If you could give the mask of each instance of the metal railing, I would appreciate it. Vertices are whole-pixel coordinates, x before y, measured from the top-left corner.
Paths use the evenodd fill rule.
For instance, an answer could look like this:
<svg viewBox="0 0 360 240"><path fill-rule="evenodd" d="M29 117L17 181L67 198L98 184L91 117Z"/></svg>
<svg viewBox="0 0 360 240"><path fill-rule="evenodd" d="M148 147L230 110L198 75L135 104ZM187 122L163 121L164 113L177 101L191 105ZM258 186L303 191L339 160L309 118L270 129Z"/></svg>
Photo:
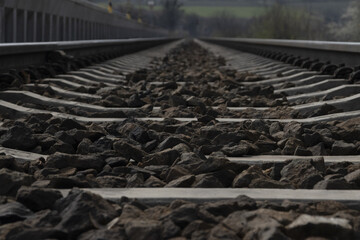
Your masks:
<svg viewBox="0 0 360 240"><path fill-rule="evenodd" d="M107 10L89 2L84 0L0 0L0 43L25 42L71 41L78 40L113 39L147 37L162 37L167 35L166 31L137 23L136 21L129 20L117 13L109 14Z"/></svg>

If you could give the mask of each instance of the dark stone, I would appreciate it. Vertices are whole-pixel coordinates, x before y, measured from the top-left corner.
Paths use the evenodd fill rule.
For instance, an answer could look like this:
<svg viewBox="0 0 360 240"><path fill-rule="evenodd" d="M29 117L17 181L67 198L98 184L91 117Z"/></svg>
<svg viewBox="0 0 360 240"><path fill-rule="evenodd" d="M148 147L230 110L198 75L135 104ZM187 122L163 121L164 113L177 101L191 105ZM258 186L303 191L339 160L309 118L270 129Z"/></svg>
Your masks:
<svg viewBox="0 0 360 240"><path fill-rule="evenodd" d="M130 188L143 187L144 185L144 175L140 173L137 173L127 178L127 183L126 188Z"/></svg>
<svg viewBox="0 0 360 240"><path fill-rule="evenodd" d="M304 148L300 146L298 146L295 150L294 155L299 156L312 156L312 152L311 151Z"/></svg>
<svg viewBox="0 0 360 240"><path fill-rule="evenodd" d="M281 155L294 155L295 151L299 146L302 147L303 147L303 142L297 138L291 137L286 141L286 143L281 153L283 154Z"/></svg>
<svg viewBox="0 0 360 240"><path fill-rule="evenodd" d="M145 187L149 187L158 188L163 187L167 184L156 177L155 176L151 176L145 181L144 185Z"/></svg>
<svg viewBox="0 0 360 240"><path fill-rule="evenodd" d="M73 129L86 130L86 127L76 121L72 119L65 119L65 121L64 119L60 125L60 128L64 130L69 130Z"/></svg>
<svg viewBox="0 0 360 240"><path fill-rule="evenodd" d="M49 181L47 186L43 186L45 187L54 188L66 189L70 189L75 187L80 188L89 188L91 187L89 183L87 181L79 179L80 178L74 177L67 177L55 176L57 177L52 177ZM38 187L35 185L31 185L34 187ZM37 182L33 183L35 184Z"/></svg>
<svg viewBox="0 0 360 240"><path fill-rule="evenodd" d="M37 146L37 141L38 140L33 137L31 129L21 125L17 125L12 127L4 134L0 136L0 144L5 147L22 150L27 151L31 150Z"/></svg>
<svg viewBox="0 0 360 240"><path fill-rule="evenodd" d="M147 131L143 128L139 126L136 126L129 134L130 137L140 143L143 144L144 144L151 140L150 139L148 134Z"/></svg>
<svg viewBox="0 0 360 240"><path fill-rule="evenodd" d="M119 153L122 157L124 157L128 159L133 159L138 162L141 162L143 157L147 154L146 153L140 149L130 144L123 140L122 140L115 142L113 145L114 150Z"/></svg>
<svg viewBox="0 0 360 240"><path fill-rule="evenodd" d="M156 148L158 144L158 141L157 140L153 140L148 142L143 146L143 148L146 152L150 152Z"/></svg>
<svg viewBox="0 0 360 240"><path fill-rule="evenodd" d="M176 106L174 107L181 106L187 106L187 103L185 99L181 96L175 95L171 95L169 99L169 104L172 106Z"/></svg>
<svg viewBox="0 0 360 240"><path fill-rule="evenodd" d="M114 227L116 228L108 229L98 229L89 231L82 234L76 239L80 240L94 240L109 239L126 240L127 238L126 234L124 229L119 227Z"/></svg>
<svg viewBox="0 0 360 240"><path fill-rule="evenodd" d="M327 153L325 146L323 142L321 142L316 145L312 147L310 147L307 149L311 151L313 156L324 156L328 155L328 151Z"/></svg>
<svg viewBox="0 0 360 240"><path fill-rule="evenodd" d="M197 209L197 205L192 203L188 203L190 204L185 204L170 212L166 214L163 218L164 219L168 219L172 221L176 224L181 227L184 227L190 223L197 219L197 214L198 210Z"/></svg>
<svg viewBox="0 0 360 240"><path fill-rule="evenodd" d="M169 182L178 178L189 174L190 172L186 169L180 166L176 165L172 167L168 170L168 172L166 178L166 182Z"/></svg>
<svg viewBox="0 0 360 240"><path fill-rule="evenodd" d="M141 100L138 94L134 94L132 95L131 95L127 102L128 106L133 108L137 107L141 107L146 104L145 102Z"/></svg>
<svg viewBox="0 0 360 240"><path fill-rule="evenodd" d="M249 188L273 188L282 189L289 188L293 188L293 186L292 185L288 183L282 182L267 178L255 178L257 179L253 179L249 185Z"/></svg>
<svg viewBox="0 0 360 240"><path fill-rule="evenodd" d="M116 167L122 166L126 166L129 162L126 158L120 157L109 157L111 158L107 158L105 161L109 166L113 168Z"/></svg>
<svg viewBox="0 0 360 240"><path fill-rule="evenodd" d="M281 177L282 175L281 181L289 182L298 188L302 188L311 189L318 182L322 180L323 180L323 178L321 174L312 164L312 160L306 159L294 159L283 168L281 172Z"/></svg>
<svg viewBox="0 0 360 240"><path fill-rule="evenodd" d="M223 225L219 224L212 229L209 235L209 240L240 240L241 238L237 236L237 234L233 231L228 228L224 227Z"/></svg>
<svg viewBox="0 0 360 240"><path fill-rule="evenodd" d="M92 144L91 140L86 138L85 138L78 144L76 152L77 154L86 155L90 153L90 148Z"/></svg>
<svg viewBox="0 0 360 240"><path fill-rule="evenodd" d="M99 171L101 171L103 166L104 166L104 160L98 156L96 155L77 155L73 154L73 155L62 153L56 153L54 154L49 156L46 162L45 166L49 168L60 168L58 169L71 167L76 168L82 170L91 169L95 169Z"/></svg>
<svg viewBox="0 0 360 240"><path fill-rule="evenodd" d="M57 153L57 152L70 154L74 154L75 152L74 148L69 144L67 143L61 142L63 141L59 141L54 144L54 145L50 147L49 152L51 154Z"/></svg>
<svg viewBox="0 0 360 240"><path fill-rule="evenodd" d="M278 122L275 122L271 123L271 124L269 128L269 131L270 135L273 135L281 131L282 131L282 127L280 123Z"/></svg>
<svg viewBox="0 0 360 240"><path fill-rule="evenodd" d="M58 229L62 229L69 233L69 235L73 238L77 236L81 233L90 229L93 228L94 220L97 224L102 225L106 224L116 217L117 217L117 213L115 208L108 202L97 195L91 193L78 190L71 190L68 196L64 198L58 200L55 205L55 208L59 213L61 217L61 222L57 226Z"/></svg>
<svg viewBox="0 0 360 240"><path fill-rule="evenodd" d="M209 157L204 161L197 167L191 171L191 172L196 174L212 172L220 170L225 169L230 162L229 160L225 158L213 157Z"/></svg>
<svg viewBox="0 0 360 240"><path fill-rule="evenodd" d="M155 220L145 219L132 219L134 220L130 220L124 225L126 234L129 239L130 240L141 240L156 239L160 239L162 233L161 222Z"/></svg>
<svg viewBox="0 0 360 240"><path fill-rule="evenodd" d="M0 155L0 169L5 168L7 168L13 170L19 170L19 167L14 157L7 155Z"/></svg>
<svg viewBox="0 0 360 240"><path fill-rule="evenodd" d="M15 196L18 189L22 186L30 186L35 180L32 176L24 173L8 170L10 169L2 168L4 169L0 169L0 195L8 195Z"/></svg>
<svg viewBox="0 0 360 240"><path fill-rule="evenodd" d="M181 139L177 137L169 136L171 137L168 137L158 145L158 149L161 151L165 150L166 149L171 148L177 145L182 143L185 144L187 143L185 142Z"/></svg>
<svg viewBox="0 0 360 240"><path fill-rule="evenodd" d="M183 230L181 235L185 237L190 238L192 236L193 232L197 231L208 230L212 228L213 226L214 225L205 222L201 220L196 220L192 222Z"/></svg>
<svg viewBox="0 0 360 240"><path fill-rule="evenodd" d="M310 147L315 145L321 142L322 141L322 137L321 136L318 132L313 132L315 133L306 133L302 135L303 139L303 141L306 147Z"/></svg>
<svg viewBox="0 0 360 240"><path fill-rule="evenodd" d="M223 147L221 150L226 156L231 157L240 157L245 155L249 153L250 149L249 145L243 144L239 145L237 145L229 147Z"/></svg>
<svg viewBox="0 0 360 240"><path fill-rule="evenodd" d="M49 189L36 188L28 187L21 187L18 191L16 196L16 200L21 203L28 207L30 209L34 211L39 211L45 209L51 209L53 208L54 204L58 199L62 198L62 194L58 191Z"/></svg>
<svg viewBox="0 0 360 240"><path fill-rule="evenodd" d="M331 151L333 155L354 155L357 153L357 149L355 145L356 144L351 143L347 143L341 140L340 141L336 141L333 143Z"/></svg>
<svg viewBox="0 0 360 240"><path fill-rule="evenodd" d="M100 176L95 179L99 186L103 188L122 188L126 187L127 183L127 181L125 178L116 176Z"/></svg>
<svg viewBox="0 0 360 240"><path fill-rule="evenodd" d="M24 220L34 213L33 212L20 203L16 202L13 202L9 203L0 205L0 225L5 224L11 223Z"/></svg>
<svg viewBox="0 0 360 240"><path fill-rule="evenodd" d="M295 122L291 122L286 124L285 125L283 129L284 133L286 138L292 137L297 138L301 138L302 135L304 131L303 127L302 127L301 123Z"/></svg>
<svg viewBox="0 0 360 240"><path fill-rule="evenodd" d="M182 188L191 187L191 186L194 182L196 178L194 175L186 175L182 177L180 177L168 183L165 187L174 188L174 187L178 187Z"/></svg>
<svg viewBox="0 0 360 240"><path fill-rule="evenodd" d="M192 187L197 188L224 188L224 186L220 180L212 174L199 174L201 175L197 175L195 181L192 186Z"/></svg>
<svg viewBox="0 0 360 240"><path fill-rule="evenodd" d="M171 149L166 149L166 150L145 156L142 163L142 166L159 165L172 165L175 160L180 156L180 154L177 150Z"/></svg>
<svg viewBox="0 0 360 240"><path fill-rule="evenodd" d="M170 220L164 220L162 223L162 238L165 239L171 238L176 236L180 234L181 230L181 228L179 227Z"/></svg>
<svg viewBox="0 0 360 240"><path fill-rule="evenodd" d="M52 228L54 227L35 227L20 223L13 223L15 224L3 225L0 229L0 238L3 239L21 240L26 239L68 239L68 235L64 231L57 229Z"/></svg>

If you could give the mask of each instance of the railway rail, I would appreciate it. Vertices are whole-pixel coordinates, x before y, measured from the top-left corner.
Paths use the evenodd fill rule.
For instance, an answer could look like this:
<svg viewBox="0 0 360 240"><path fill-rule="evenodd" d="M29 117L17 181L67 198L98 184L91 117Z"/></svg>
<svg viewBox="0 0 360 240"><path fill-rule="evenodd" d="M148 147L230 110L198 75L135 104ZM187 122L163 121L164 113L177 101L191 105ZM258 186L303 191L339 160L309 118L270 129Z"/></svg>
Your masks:
<svg viewBox="0 0 360 240"><path fill-rule="evenodd" d="M2 66L0 101L1 116L0 133L0 195L0 236L6 239L20 239L24 237L66 239L307 239L319 237L326 239L358 239L360 235L360 133L359 123L360 115L357 58L358 44L241 39L205 39L192 41L175 39L142 39L114 41L87 41L41 44L11 44L0 46Z"/></svg>

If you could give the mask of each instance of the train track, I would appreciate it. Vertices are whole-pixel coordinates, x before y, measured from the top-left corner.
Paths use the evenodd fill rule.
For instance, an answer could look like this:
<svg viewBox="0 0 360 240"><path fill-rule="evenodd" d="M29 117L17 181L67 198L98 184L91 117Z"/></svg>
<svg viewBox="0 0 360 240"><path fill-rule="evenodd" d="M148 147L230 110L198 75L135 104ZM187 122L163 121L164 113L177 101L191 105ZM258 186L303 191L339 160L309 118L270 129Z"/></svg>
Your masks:
<svg viewBox="0 0 360 240"><path fill-rule="evenodd" d="M360 235L360 175L359 94L356 67L326 63L326 58L332 61L337 54L298 42L272 42L260 43L254 40L208 39L193 41L157 39L152 41L143 40L135 42L144 50L125 55L127 43L136 52L136 45L130 40L122 42L67 43L68 49L51 44L42 51L23 46L26 61L18 63L21 58L12 45L2 59L13 54L11 65L19 70L3 69L0 97L1 120L0 135L0 183L0 236L5 239L21 239L25 237L67 239L302 239L321 236L325 239L358 239ZM318 59L290 56L299 52L300 45L304 52L318 53ZM268 52L275 49L285 48L288 53ZM29 67L32 52L36 52L33 65Z"/></svg>

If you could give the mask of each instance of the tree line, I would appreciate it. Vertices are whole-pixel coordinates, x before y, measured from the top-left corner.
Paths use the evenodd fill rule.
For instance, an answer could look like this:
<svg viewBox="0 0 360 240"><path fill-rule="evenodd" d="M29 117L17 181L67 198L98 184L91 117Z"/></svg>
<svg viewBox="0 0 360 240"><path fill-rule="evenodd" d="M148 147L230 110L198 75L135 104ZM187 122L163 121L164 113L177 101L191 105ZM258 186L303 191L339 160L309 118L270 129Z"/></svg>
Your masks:
<svg viewBox="0 0 360 240"><path fill-rule="evenodd" d="M161 0L161 11L156 11L144 8L133 8L121 6L119 10L130 12L134 18L142 18L145 22L168 29L171 32L185 34L193 36L241 37L260 38L289 39L322 40L360 41L360 1L353 0L341 17L334 20L318 12L313 12L305 8L295 8L285 4L278 0L266 7L264 13L259 16L248 19L239 18L227 11L220 11L210 17L201 17L195 14L185 14L181 9L181 3L177 0Z"/></svg>

